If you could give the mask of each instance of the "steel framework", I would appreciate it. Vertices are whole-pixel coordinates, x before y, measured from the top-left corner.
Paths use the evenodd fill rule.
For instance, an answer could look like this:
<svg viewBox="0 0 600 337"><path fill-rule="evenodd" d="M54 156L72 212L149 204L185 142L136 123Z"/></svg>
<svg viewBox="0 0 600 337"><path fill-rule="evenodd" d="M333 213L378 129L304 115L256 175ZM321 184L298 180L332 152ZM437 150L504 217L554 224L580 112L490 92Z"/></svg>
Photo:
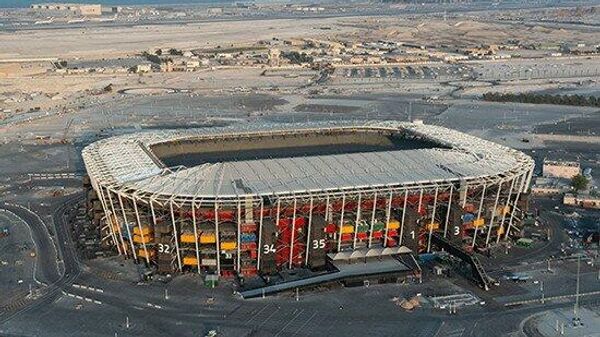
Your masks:
<svg viewBox="0 0 600 337"><path fill-rule="evenodd" d="M223 276L269 274L281 269L303 267L322 268L328 259L366 258L396 253L400 251L431 252L432 234L437 233L469 249L484 249L504 239L519 225L520 213L518 202L527 193L534 166L533 160L521 152L443 127L420 124L393 122L357 122L332 124L272 125L222 129L151 132L110 138L84 148L83 155L92 186L100 199L106 220L105 235L118 253L155 267L161 272L192 270L215 272ZM440 148L421 150L404 150L342 156L314 156L301 159L260 160L236 163L208 163L193 167L166 168L153 153L152 145L194 140L235 138L246 140L261 136L284 137L289 135L363 131L393 133L401 133L411 139L424 139L439 144ZM369 162L355 160L367 158Z"/></svg>

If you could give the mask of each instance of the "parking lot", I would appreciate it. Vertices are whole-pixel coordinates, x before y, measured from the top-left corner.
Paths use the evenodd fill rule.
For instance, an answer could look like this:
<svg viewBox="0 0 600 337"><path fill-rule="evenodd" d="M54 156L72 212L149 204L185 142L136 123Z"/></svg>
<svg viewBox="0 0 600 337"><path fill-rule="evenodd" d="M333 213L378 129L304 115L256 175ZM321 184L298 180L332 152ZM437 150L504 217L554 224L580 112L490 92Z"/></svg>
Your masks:
<svg viewBox="0 0 600 337"><path fill-rule="evenodd" d="M441 65L431 64L428 65L382 66L378 67L374 66L363 67L341 68L337 70L337 75L350 79L361 79L359 78L373 79L378 78L383 79L434 80L455 80L468 78L473 75L471 67L463 65Z"/></svg>

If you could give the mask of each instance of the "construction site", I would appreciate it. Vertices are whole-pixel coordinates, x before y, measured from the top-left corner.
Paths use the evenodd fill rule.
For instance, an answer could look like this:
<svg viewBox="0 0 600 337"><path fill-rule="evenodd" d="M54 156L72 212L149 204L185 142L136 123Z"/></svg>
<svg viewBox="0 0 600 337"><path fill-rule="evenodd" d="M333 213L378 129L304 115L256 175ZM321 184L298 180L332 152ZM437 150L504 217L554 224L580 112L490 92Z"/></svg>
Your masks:
<svg viewBox="0 0 600 337"><path fill-rule="evenodd" d="M313 272L335 271L335 277L345 275L337 272L358 261L371 265L363 274L376 273L386 258L401 256L406 266L418 274L418 263L413 256L443 249L470 263L476 279L484 289L490 284L472 252L484 252L491 246L508 239L513 231L518 231L527 207L528 188L534 165L533 160L521 152L445 128L421 123L383 122L273 125L149 132L113 137L92 144L83 150L83 157L94 193L90 193L96 221L102 226L103 245L161 274L188 271L249 280L259 276L271 276L290 269L307 269ZM307 277L306 284L321 273Z"/></svg>

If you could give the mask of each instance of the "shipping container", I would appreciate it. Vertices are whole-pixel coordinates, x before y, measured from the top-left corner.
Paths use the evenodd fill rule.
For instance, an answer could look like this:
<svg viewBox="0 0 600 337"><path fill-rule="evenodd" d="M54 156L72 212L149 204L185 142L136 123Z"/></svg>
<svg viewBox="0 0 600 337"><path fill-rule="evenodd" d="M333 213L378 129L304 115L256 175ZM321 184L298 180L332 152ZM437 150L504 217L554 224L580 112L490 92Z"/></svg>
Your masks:
<svg viewBox="0 0 600 337"><path fill-rule="evenodd" d="M141 244L145 244L153 242L153 237L149 236L142 236L134 235L133 238L133 242L136 243Z"/></svg>
<svg viewBox="0 0 600 337"><path fill-rule="evenodd" d="M432 223L428 223L426 227L426 230L429 231L434 231L439 230L440 226L440 224L436 222Z"/></svg>
<svg viewBox="0 0 600 337"><path fill-rule="evenodd" d="M217 265L217 260L215 259L208 259L204 258L202 259L201 260L201 265L204 266L213 267Z"/></svg>
<svg viewBox="0 0 600 337"><path fill-rule="evenodd" d="M198 261L196 257L194 256L185 256L183 259L183 265L188 266L196 266L198 265Z"/></svg>
<svg viewBox="0 0 600 337"><path fill-rule="evenodd" d="M145 251L142 247L141 249L138 249L138 258L152 258L156 255L156 251L153 249L147 249L148 254L146 254L146 249Z"/></svg>
<svg viewBox="0 0 600 337"><path fill-rule="evenodd" d="M374 231L372 234L372 238L375 239L381 239L383 236L383 231Z"/></svg>
<svg viewBox="0 0 600 337"><path fill-rule="evenodd" d="M353 235L351 234L342 234L341 237L341 241L344 242L353 241Z"/></svg>
<svg viewBox="0 0 600 337"><path fill-rule="evenodd" d="M385 229L385 224L382 222L376 222L373 226L373 230L376 231L380 231Z"/></svg>
<svg viewBox="0 0 600 337"><path fill-rule="evenodd" d="M465 223L470 223L474 221L475 217L475 215L470 213L466 213L462 215L462 222Z"/></svg>
<svg viewBox="0 0 600 337"><path fill-rule="evenodd" d="M330 223L324 227L324 232L329 234L333 234L337 232L337 225L335 224Z"/></svg>
<svg viewBox="0 0 600 337"><path fill-rule="evenodd" d="M463 208L465 212L470 213L476 212L475 211L475 205L471 203L466 203Z"/></svg>
<svg viewBox="0 0 600 337"><path fill-rule="evenodd" d="M343 226L342 227L342 231L341 229L342 234L349 234L354 233L354 226L352 225L345 225Z"/></svg>
<svg viewBox="0 0 600 337"><path fill-rule="evenodd" d="M368 234L365 232L359 232L356 234L356 238L359 240L367 240L368 238Z"/></svg>
<svg viewBox="0 0 600 337"><path fill-rule="evenodd" d="M241 225L241 232L245 233L258 231L257 230L257 224L255 223L245 223Z"/></svg>
<svg viewBox="0 0 600 337"><path fill-rule="evenodd" d="M388 224L388 228L391 229L396 229L400 228L400 222L396 220L391 220Z"/></svg>
<svg viewBox="0 0 600 337"><path fill-rule="evenodd" d="M237 248L237 242L233 241L223 241L225 242L221 242L220 245L221 250L227 251L228 250L233 250Z"/></svg>
<svg viewBox="0 0 600 337"><path fill-rule="evenodd" d="M216 237L214 233L211 233L205 232L201 234L200 239L200 243L205 244L212 244L216 243Z"/></svg>
<svg viewBox="0 0 600 337"><path fill-rule="evenodd" d="M183 243L195 243L197 239L195 235L192 233L182 233L180 237L180 242Z"/></svg>

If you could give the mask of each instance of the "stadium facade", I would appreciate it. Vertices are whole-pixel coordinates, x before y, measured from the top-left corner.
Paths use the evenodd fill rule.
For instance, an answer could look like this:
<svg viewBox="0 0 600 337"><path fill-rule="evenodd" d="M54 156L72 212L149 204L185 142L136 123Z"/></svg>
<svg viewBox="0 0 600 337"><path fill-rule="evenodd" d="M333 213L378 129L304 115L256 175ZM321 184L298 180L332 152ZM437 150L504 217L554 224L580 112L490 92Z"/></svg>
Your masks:
<svg viewBox="0 0 600 337"><path fill-rule="evenodd" d="M520 219L527 206L527 194L534 166L533 160L523 153L495 143L442 127L420 123L386 122L281 124L143 132L104 139L87 146L82 153L92 187L98 197L104 243L119 253L154 268L160 273L191 271L216 273L223 276L269 274L288 268L322 269L328 261L387 256L404 252L424 253L436 249L431 237L442 237L465 249L483 249L510 237L520 226Z"/></svg>

